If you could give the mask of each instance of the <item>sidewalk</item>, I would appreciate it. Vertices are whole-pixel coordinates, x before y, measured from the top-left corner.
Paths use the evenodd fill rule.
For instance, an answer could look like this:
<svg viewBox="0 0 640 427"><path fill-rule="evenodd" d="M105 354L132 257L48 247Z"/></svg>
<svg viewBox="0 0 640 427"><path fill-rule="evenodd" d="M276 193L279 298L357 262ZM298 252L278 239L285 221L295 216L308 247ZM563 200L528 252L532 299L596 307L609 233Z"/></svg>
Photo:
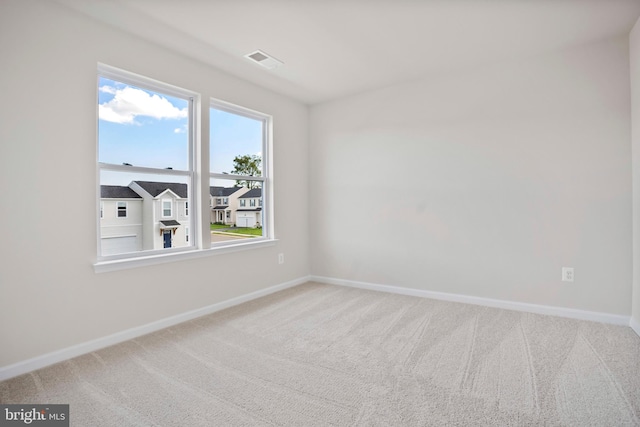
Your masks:
<svg viewBox="0 0 640 427"><path fill-rule="evenodd" d="M235 233L227 233L219 231L211 231L211 241L212 243L225 241L243 239L251 238L254 236L242 235Z"/></svg>

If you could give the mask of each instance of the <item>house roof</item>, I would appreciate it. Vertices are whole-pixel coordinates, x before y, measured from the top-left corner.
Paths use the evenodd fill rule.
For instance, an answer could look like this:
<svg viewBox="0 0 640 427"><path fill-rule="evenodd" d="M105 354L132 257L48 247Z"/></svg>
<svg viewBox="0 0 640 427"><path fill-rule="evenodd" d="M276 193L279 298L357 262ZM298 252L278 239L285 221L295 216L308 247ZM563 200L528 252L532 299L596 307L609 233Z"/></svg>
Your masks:
<svg viewBox="0 0 640 427"><path fill-rule="evenodd" d="M174 220L162 220L164 221L160 221L163 227L160 228L175 228L181 225L178 221Z"/></svg>
<svg viewBox="0 0 640 427"><path fill-rule="evenodd" d="M141 199L141 196L135 192L131 188L124 186L102 185L100 186L101 194L101 198L112 199L129 199L133 198L137 199Z"/></svg>
<svg viewBox="0 0 640 427"><path fill-rule="evenodd" d="M177 195L182 198L188 198L187 184L179 183L171 183L148 181L133 181L137 184L152 196L156 197L168 189Z"/></svg>
<svg viewBox="0 0 640 427"><path fill-rule="evenodd" d="M248 192L239 197L240 198L260 198L262 195L262 189L260 188L255 188L248 191Z"/></svg>
<svg viewBox="0 0 640 427"><path fill-rule="evenodd" d="M227 187L211 186L210 189L210 195L214 197L227 197L241 189L243 187Z"/></svg>
<svg viewBox="0 0 640 427"><path fill-rule="evenodd" d="M253 208L237 209L237 212L258 212L262 210L261 206L256 208Z"/></svg>
<svg viewBox="0 0 640 427"><path fill-rule="evenodd" d="M220 206L216 206L212 209L215 210L225 210L229 207L226 205L218 205Z"/></svg>

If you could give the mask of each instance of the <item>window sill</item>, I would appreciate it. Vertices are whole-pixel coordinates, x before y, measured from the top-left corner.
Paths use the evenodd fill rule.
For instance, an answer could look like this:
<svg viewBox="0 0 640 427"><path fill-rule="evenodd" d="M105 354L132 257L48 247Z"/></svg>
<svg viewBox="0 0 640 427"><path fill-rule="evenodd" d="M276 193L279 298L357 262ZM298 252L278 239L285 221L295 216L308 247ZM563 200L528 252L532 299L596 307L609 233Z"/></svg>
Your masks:
<svg viewBox="0 0 640 427"><path fill-rule="evenodd" d="M93 264L95 273L101 273L128 269L161 264L204 257L265 247L275 246L278 239L266 239L258 241L222 246L217 246L210 248L201 250L197 249L181 252L137 257L133 258L122 259L103 261L99 261Z"/></svg>

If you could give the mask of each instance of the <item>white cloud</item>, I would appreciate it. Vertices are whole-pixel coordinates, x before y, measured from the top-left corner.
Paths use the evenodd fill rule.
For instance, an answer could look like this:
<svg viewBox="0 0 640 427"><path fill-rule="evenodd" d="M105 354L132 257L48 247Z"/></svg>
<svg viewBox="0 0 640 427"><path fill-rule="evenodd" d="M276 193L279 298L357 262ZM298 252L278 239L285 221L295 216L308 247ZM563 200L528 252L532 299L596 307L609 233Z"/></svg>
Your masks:
<svg viewBox="0 0 640 427"><path fill-rule="evenodd" d="M116 88L112 86L104 85L99 88L100 93L101 92L111 94L115 94L116 92Z"/></svg>
<svg viewBox="0 0 640 427"><path fill-rule="evenodd" d="M156 94L151 95L142 90L128 86L121 89L117 89L109 86L102 86L100 90L107 93L113 93L114 97L109 101L99 105L99 117L103 120L116 123L135 124L136 117L141 116L151 117L157 119L177 119L187 117L187 108L180 109L171 104L167 99Z"/></svg>
<svg viewBox="0 0 640 427"><path fill-rule="evenodd" d="M179 128L176 128L174 129L174 133L178 134L181 133L186 133L186 125L183 126Z"/></svg>

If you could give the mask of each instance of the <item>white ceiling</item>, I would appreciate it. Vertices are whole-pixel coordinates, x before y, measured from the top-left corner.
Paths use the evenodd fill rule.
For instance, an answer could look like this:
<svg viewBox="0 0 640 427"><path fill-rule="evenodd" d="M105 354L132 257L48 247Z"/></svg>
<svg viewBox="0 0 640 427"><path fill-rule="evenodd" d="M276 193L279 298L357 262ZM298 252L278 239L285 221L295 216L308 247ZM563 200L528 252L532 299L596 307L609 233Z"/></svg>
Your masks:
<svg viewBox="0 0 640 427"><path fill-rule="evenodd" d="M245 79L310 104L321 102L415 78L488 63L535 55L628 33L640 14L640 0L234 0L57 0L79 11L124 30L166 46ZM267 70L246 60L243 55L261 49L284 62L283 66L274 70Z"/></svg>

